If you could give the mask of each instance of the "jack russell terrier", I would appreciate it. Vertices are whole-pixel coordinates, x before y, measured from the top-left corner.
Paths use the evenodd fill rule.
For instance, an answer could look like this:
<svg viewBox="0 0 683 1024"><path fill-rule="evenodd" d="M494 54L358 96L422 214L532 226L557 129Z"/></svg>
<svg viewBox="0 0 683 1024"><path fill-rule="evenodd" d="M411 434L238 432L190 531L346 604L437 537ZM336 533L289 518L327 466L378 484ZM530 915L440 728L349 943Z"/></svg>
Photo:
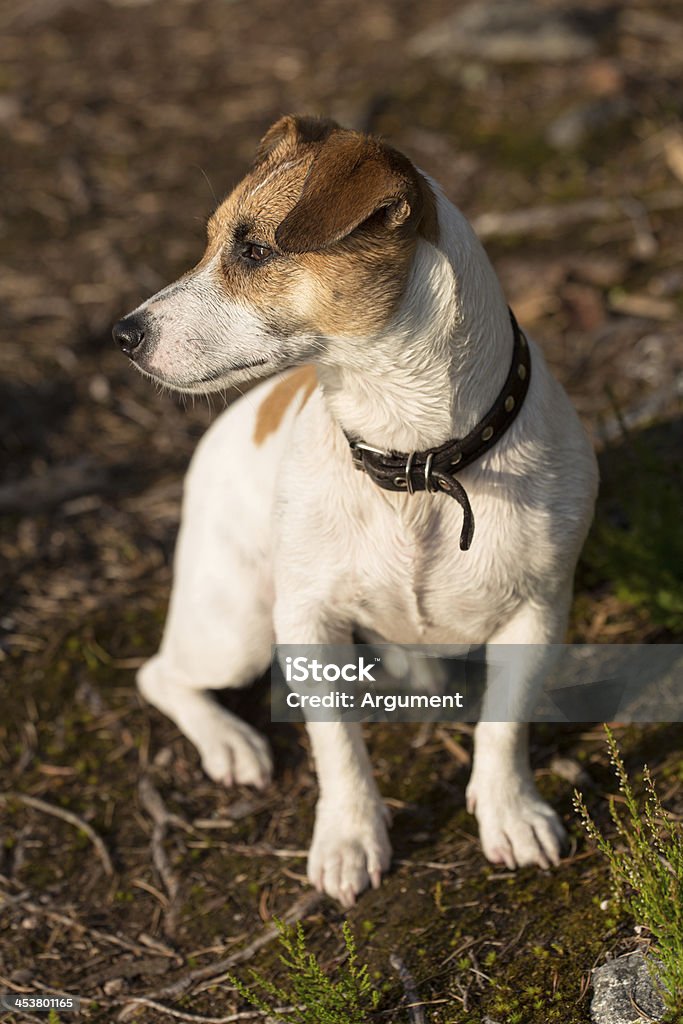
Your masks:
<svg viewBox="0 0 683 1024"><path fill-rule="evenodd" d="M201 441L187 476L170 608L160 651L141 668L137 682L144 697L172 719L197 748L207 775L223 784L267 785L272 761L262 736L216 703L208 691L245 685L269 668L272 644L348 644L355 629L390 643L520 645L503 674L490 679L478 726L466 806L476 815L485 856L508 867L557 864L565 834L558 818L537 792L530 770L526 719L566 628L575 566L592 517L597 485L596 460L576 413L536 347L515 324L488 258L465 218L410 160L379 140L319 119L285 116L261 140L252 169L209 219L207 249L196 267L143 303L114 327L114 339L139 370L155 381L188 395L237 388L256 377L269 378L223 413ZM377 887L391 860L386 816L358 723L307 723L320 789L307 873L314 886L349 906L368 884ZM504 697L510 720L494 720Z"/></svg>

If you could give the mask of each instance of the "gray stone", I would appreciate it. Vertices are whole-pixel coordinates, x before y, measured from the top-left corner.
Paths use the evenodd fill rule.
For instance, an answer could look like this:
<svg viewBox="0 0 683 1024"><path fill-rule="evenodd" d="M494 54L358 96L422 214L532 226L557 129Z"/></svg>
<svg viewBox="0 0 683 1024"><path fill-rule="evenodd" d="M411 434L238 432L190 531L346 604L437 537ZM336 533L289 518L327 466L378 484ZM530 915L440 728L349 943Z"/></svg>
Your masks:
<svg viewBox="0 0 683 1024"><path fill-rule="evenodd" d="M488 3L476 2L467 5L455 13L420 32L413 40L411 50L419 56L446 56L455 54L497 62L568 61L584 58L596 51L595 33L591 32L584 11L568 9L547 9L532 0L494 0Z"/></svg>
<svg viewBox="0 0 683 1024"><path fill-rule="evenodd" d="M645 957L638 951L611 961L593 971L594 994L591 1005L591 1018L594 1024L643 1024L644 1020L659 1022L665 1013L665 1006L652 980Z"/></svg>
<svg viewBox="0 0 683 1024"><path fill-rule="evenodd" d="M560 115L551 122L546 131L546 139L550 145L559 150L568 150L578 148L591 137L607 130L619 122L624 122L631 112L631 106L623 96L602 99L573 107Z"/></svg>

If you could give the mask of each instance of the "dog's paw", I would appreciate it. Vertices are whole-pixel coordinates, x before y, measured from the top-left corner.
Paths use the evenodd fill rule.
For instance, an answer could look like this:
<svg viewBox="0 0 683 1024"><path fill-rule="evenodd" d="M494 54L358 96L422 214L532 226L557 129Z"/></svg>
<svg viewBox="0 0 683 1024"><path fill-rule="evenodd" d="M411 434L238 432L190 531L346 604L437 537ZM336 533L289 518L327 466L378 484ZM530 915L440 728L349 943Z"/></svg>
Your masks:
<svg viewBox="0 0 683 1024"><path fill-rule="evenodd" d="M267 741L247 724L217 707L201 731L201 738L196 741L204 770L211 779L226 786L247 785L262 789L268 785L272 776L272 760Z"/></svg>
<svg viewBox="0 0 683 1024"><path fill-rule="evenodd" d="M558 864L566 841L566 833L556 813L539 795L533 783L512 785L485 786L481 788L471 782L467 792L467 809L476 815L484 855L494 864L503 864L510 870L530 865L537 865L544 869Z"/></svg>
<svg viewBox="0 0 683 1024"><path fill-rule="evenodd" d="M388 869L391 859L391 848L387 828L388 813L381 801L372 800L366 803L349 806L339 805L332 807L319 803L317 808L315 828L308 860L308 878L318 891L326 893L346 907L353 906L358 895L370 885L374 888L379 888L382 873Z"/></svg>

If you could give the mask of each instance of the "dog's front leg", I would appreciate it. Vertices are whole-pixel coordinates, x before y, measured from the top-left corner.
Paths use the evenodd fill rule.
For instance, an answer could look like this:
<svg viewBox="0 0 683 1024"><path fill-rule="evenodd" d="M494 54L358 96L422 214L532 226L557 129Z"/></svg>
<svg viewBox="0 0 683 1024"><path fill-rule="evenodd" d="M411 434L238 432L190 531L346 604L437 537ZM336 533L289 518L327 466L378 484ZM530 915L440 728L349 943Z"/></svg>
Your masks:
<svg viewBox="0 0 683 1024"><path fill-rule="evenodd" d="M343 722L309 722L307 727L319 783L319 793L313 837L308 860L308 876L313 885L347 906L353 905L356 896L371 884L375 889L379 886L382 872L388 869L391 858L391 848L387 830L388 813L377 788L359 724Z"/></svg>
<svg viewBox="0 0 683 1024"><path fill-rule="evenodd" d="M347 906L354 905L356 896L370 885L377 888L391 861L391 847L388 834L389 813L383 802L375 781L360 725L353 722L322 722L308 720L307 727L319 788L313 836L308 859L308 878L314 886ZM275 613L277 643L318 644L352 644L351 632L334 628L330 623L314 623L314 610L297 615L291 603L277 603Z"/></svg>
<svg viewBox="0 0 683 1024"><path fill-rule="evenodd" d="M537 791L529 762L527 721L535 705L539 689L557 657L557 649L550 645L561 642L565 630L567 601L560 598L556 606L543 608L526 606L495 636L487 648L488 678L481 719L475 730L475 747L472 774L467 790L467 809L476 815L484 854L492 863L503 863L510 869L532 864L545 868L558 863L566 836L558 817Z"/></svg>

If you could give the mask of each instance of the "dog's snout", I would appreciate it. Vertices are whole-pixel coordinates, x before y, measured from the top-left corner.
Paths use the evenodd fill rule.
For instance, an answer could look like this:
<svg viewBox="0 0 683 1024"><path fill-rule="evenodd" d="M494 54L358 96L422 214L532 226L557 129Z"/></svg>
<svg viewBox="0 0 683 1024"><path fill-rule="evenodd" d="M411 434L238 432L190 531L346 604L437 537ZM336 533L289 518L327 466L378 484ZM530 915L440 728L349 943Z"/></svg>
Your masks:
<svg viewBox="0 0 683 1024"><path fill-rule="evenodd" d="M135 354L140 348L145 338L145 324L143 318L132 316L127 316L119 321L114 327L112 331L113 338L125 355L134 358Z"/></svg>

